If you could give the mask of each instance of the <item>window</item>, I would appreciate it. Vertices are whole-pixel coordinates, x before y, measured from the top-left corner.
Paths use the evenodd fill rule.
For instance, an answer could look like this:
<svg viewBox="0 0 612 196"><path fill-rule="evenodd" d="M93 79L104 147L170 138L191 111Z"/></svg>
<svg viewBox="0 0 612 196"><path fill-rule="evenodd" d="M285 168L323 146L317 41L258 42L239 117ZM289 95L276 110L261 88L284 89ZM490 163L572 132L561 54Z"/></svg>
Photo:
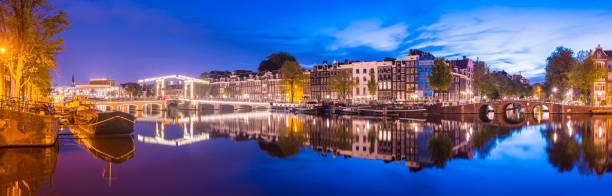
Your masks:
<svg viewBox="0 0 612 196"><path fill-rule="evenodd" d="M359 69L354 70L356 71L356 74L359 74Z"/></svg>

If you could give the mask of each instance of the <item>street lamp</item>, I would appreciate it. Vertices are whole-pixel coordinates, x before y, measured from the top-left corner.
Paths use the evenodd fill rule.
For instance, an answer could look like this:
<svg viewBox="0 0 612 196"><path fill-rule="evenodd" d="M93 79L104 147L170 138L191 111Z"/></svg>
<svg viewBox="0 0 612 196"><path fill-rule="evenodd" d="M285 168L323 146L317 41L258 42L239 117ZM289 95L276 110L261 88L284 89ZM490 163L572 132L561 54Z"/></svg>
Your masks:
<svg viewBox="0 0 612 196"><path fill-rule="evenodd" d="M556 87L552 89L553 93L556 93L557 92L557 88Z"/></svg>
<svg viewBox="0 0 612 196"><path fill-rule="evenodd" d="M0 52L2 53L6 52L6 49L4 48L0 48Z"/></svg>

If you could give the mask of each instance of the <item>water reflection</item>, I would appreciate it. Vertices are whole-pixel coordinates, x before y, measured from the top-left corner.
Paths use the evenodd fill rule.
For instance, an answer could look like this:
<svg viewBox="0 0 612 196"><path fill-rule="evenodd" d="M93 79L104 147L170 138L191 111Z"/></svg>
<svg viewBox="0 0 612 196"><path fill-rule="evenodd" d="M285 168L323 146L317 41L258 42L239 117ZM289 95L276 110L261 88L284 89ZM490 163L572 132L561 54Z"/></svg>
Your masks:
<svg viewBox="0 0 612 196"><path fill-rule="evenodd" d="M588 175L595 174L601 177L604 173L610 171L607 169L612 167L612 141L609 136L609 130L612 125L612 121L609 117L573 116L568 116L564 118L564 123L555 124L546 129L544 133L548 141L546 151L549 155L549 162L558 168L559 172L569 171L575 168L583 175Z"/></svg>
<svg viewBox="0 0 612 196"><path fill-rule="evenodd" d="M73 137L75 141L83 145L94 158L108 162L108 167L103 169L100 177L106 181L108 187L112 187L112 164L121 164L133 158L135 154L135 150L134 141L132 135L121 135L99 136L88 134L92 132L90 131L83 130L83 127L71 127L70 129L73 134Z"/></svg>
<svg viewBox="0 0 612 196"><path fill-rule="evenodd" d="M429 167L445 167L447 161L455 159L471 159L475 156L485 160L497 144L510 137L524 126L542 124L542 136L549 140L546 151L549 155L549 162L560 171L568 171L578 165L581 173L586 175L596 173L601 176L608 166L607 158L612 156L607 147L607 132L612 122L608 117L592 118L577 116L552 116L543 110L539 110L536 115L526 115L520 106L510 106L504 117L511 119L493 119L485 122L481 116L459 116L429 119L398 119L366 118L350 116L332 117L328 118L313 116L263 112L208 115L185 114L179 118L170 119L142 118L138 120L155 122L154 136L138 135L138 141L148 143L178 146L218 138L230 138L236 141L252 140L257 141L259 147L272 157L287 158L296 155L306 147L311 147L313 151L325 157L329 155L335 158L339 156L381 160L385 162L394 162L401 163L415 171ZM183 135L175 139L164 139L165 126L180 125L183 130Z"/></svg>
<svg viewBox="0 0 612 196"><path fill-rule="evenodd" d="M325 118L314 116L298 116L291 114L260 112L253 113L238 113L204 116L192 116L166 121L159 119L140 119L140 121L155 121L155 136L138 135L138 140L147 143L181 146L179 141L197 141L192 139L191 135L203 135L207 138L231 138L237 141L246 140L255 140L261 149L271 156L281 158L286 158L297 154L305 147L312 147L313 151L318 152L323 156L330 154L334 157L340 156L382 160L386 162L403 162L407 166L415 170L435 166L443 167L446 161L452 158L471 158L472 154L471 136L478 128L472 123L465 123L449 120L441 120L429 122L422 120L395 120L375 118L338 117L330 118ZM181 125L185 134L181 137L171 140L165 139L163 135L166 126L177 125Z"/></svg>
<svg viewBox="0 0 612 196"><path fill-rule="evenodd" d="M523 122L525 119L525 109L521 104L511 103L507 105L506 104L505 111L503 112L505 120L509 121L507 122L510 123L514 123L514 124Z"/></svg>
<svg viewBox="0 0 612 196"><path fill-rule="evenodd" d="M137 120L136 136L106 137L94 137L86 135L74 129L74 137L61 139L75 141L83 147L80 153L66 151L67 146L44 148L0 148L0 190L3 195L29 195L44 187L53 187L53 176L66 182L79 181L93 183L92 188L103 178L105 183L96 185L107 190L115 180L114 190L127 190L139 184L132 181L144 173L156 175L155 181L162 180L175 181L207 178L211 176L228 182L241 181L278 181L259 176L253 179L244 176L257 176L253 172L266 170L268 166L293 171L295 161L303 161L316 166L306 168L302 173L296 172L295 179L321 177L308 171L328 171L341 170L331 159L351 159L340 166L355 168L375 166L358 159L370 159L399 166L384 167L407 179L411 177L406 171L418 171L434 167L446 169L433 171L453 177L476 171L486 171L477 175L497 175L493 179L504 177L502 170L512 170L514 165L529 164L528 174L554 176L573 172L583 175L603 176L611 166L612 146L610 135L612 120L609 116L569 116L549 115L545 118L525 113L522 122L510 123L498 115L487 122L478 115L448 116L426 119L393 119L347 116L325 117L264 112L211 114L179 113L170 115L162 114L142 117ZM517 156L528 154L526 150L508 148L508 144L520 140L519 148L535 148L543 164L533 164ZM59 148L61 160L82 160L84 162L59 164L55 171ZM74 174L66 171L93 174L90 180L86 174L75 179ZM245 156L234 152L260 154L264 156ZM124 181L113 178L114 173L120 173ZM211 148L204 148L197 144L218 145ZM142 155L135 158L135 144ZM124 164L123 170L117 170L116 164ZM504 149L509 153L502 157L498 156ZM166 183L165 186L182 188L175 184ZM181 165L166 170L168 164ZM569 175L565 179L583 180ZM373 169L368 175L381 171ZM251 141L239 144L232 141ZM105 161L89 161L85 159L97 159ZM341 180L338 176L325 176ZM134 143L133 137L138 137L138 142ZM550 175L550 168L557 171ZM198 167L204 163L210 167ZM456 161L478 159L478 161ZM512 164L498 164L505 161ZM315 154L306 153L311 149Z"/></svg>
<svg viewBox="0 0 612 196"><path fill-rule="evenodd" d="M0 148L0 195L34 195L38 189L39 189L47 185L51 186L53 174L55 171L58 153L58 146L54 145L53 147L41 148Z"/></svg>

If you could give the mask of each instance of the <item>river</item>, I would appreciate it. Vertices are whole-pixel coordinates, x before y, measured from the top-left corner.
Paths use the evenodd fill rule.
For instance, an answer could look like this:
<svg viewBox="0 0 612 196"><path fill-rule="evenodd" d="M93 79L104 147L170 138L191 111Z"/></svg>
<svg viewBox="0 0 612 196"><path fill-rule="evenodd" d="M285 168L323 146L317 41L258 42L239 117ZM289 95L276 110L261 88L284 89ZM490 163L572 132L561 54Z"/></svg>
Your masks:
<svg viewBox="0 0 612 196"><path fill-rule="evenodd" d="M57 145L47 148L0 148L0 195L22 194L53 195L175 195L179 194L200 195L359 195L365 194L422 195L477 195L486 194L509 195L612 195L612 116L548 115L473 115L451 116L426 119L400 119L348 116L323 117L267 112L201 114L176 112L172 114L139 114L132 137L87 138L63 129Z"/></svg>

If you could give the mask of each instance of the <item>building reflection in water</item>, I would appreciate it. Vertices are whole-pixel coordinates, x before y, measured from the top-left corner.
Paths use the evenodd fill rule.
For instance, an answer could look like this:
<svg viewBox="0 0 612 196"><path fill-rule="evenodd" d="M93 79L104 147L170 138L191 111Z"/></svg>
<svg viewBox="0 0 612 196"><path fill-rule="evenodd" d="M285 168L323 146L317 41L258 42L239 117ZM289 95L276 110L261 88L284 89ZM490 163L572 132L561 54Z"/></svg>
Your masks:
<svg viewBox="0 0 612 196"><path fill-rule="evenodd" d="M608 117L586 116L564 116L563 123L556 124L547 128L544 133L548 141L546 151L549 156L549 162L555 166L559 172L569 171L575 168L583 175L588 175L595 174L601 177L607 172L612 171L612 139L609 135L612 124L612 120Z"/></svg>
<svg viewBox="0 0 612 196"><path fill-rule="evenodd" d="M453 158L472 158L471 136L477 129L473 123L467 123L449 120L441 120L434 122L427 122L423 120L388 120L377 118L359 118L352 116L325 118L316 116L263 112L235 113L203 116L195 114L183 116L179 118L142 118L137 121L150 121L155 122L155 128L153 136L137 135L139 142L176 146L202 141L211 138L231 138L236 141L249 140L256 140L260 148L272 157L286 158L299 153L302 148L310 146L314 152L320 152L323 157L330 154L334 157L340 156L382 160L386 162L403 162L407 166L416 170L424 167L439 166L444 166L444 162ZM167 125L181 125L184 131L183 136L175 139L168 139L164 136ZM442 142L429 142L435 136ZM432 160L432 151L434 156Z"/></svg>
<svg viewBox="0 0 612 196"><path fill-rule="evenodd" d="M430 167L444 167L447 161L457 159L487 158L496 145L525 126L545 124L539 127L549 141L546 151L549 155L549 161L560 171L567 171L577 165L582 173L586 175L595 173L601 176L607 170L612 154L607 132L612 125L612 120L607 117L595 118L576 116L553 116L548 113L547 108L538 109L534 114L523 114L523 108L510 107L505 114L485 119L477 115L467 115L428 119L388 119L351 116L325 117L264 112L219 114L213 115L202 115L195 113L181 113L169 118L162 115L137 119L156 123L153 136L138 135L139 142L176 146L199 142L213 138L230 138L236 141L255 140L261 149L271 156L281 158L287 158L297 154L306 147L311 147L314 152L326 157L330 155L335 158L339 156L381 160L388 163L393 162L403 164L415 171ZM183 129L183 136L175 139L166 139L165 127L171 125L180 125Z"/></svg>
<svg viewBox="0 0 612 196"><path fill-rule="evenodd" d="M0 148L0 195L35 195L37 190L47 185L52 186L52 176L55 171L58 153L58 145L53 145L55 146L44 148Z"/></svg>

